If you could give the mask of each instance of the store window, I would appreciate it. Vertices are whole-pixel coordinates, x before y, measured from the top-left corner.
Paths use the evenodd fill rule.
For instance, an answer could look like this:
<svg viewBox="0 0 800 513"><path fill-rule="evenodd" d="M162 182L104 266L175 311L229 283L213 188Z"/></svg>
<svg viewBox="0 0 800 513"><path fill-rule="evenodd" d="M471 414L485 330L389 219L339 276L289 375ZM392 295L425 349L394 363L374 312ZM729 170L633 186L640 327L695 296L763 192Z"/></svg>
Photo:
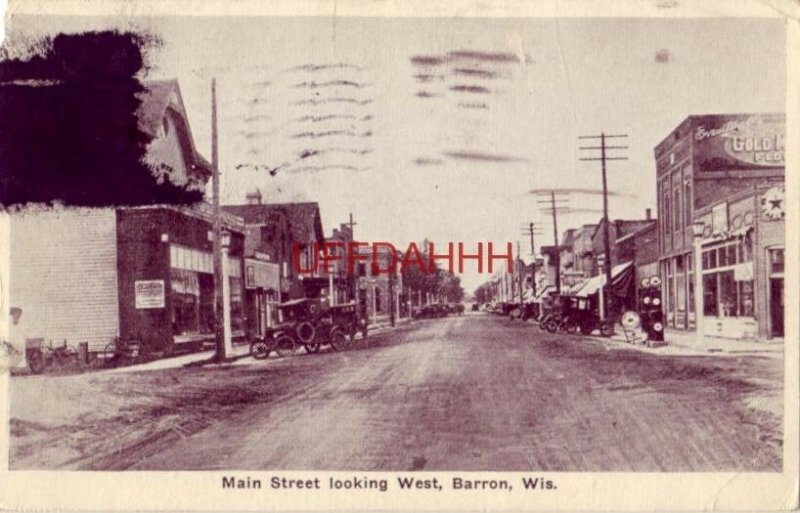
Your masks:
<svg viewBox="0 0 800 513"><path fill-rule="evenodd" d="M733 271L724 271L726 272L717 273L719 281L720 297L720 308L722 317L738 317L738 284L734 279L734 275Z"/></svg>
<svg viewBox="0 0 800 513"><path fill-rule="evenodd" d="M172 330L174 335L187 335L213 332L213 275L200 273L194 271L172 268L171 277Z"/></svg>
<svg viewBox="0 0 800 513"><path fill-rule="evenodd" d="M703 314L706 316L718 317L718 301L717 278L716 274L707 274L703 276L702 284L703 282Z"/></svg>
<svg viewBox="0 0 800 513"><path fill-rule="evenodd" d="M718 317L754 317L755 313L752 267L752 238L750 232L745 237L735 240L726 242L710 248L705 248L702 253L703 295L704 302L703 307L704 315Z"/></svg>
<svg viewBox="0 0 800 513"><path fill-rule="evenodd" d="M687 301L688 305L687 308L691 315L695 312L695 275L693 270L693 266L692 255L690 254L686 256L687 280Z"/></svg>
<svg viewBox="0 0 800 513"><path fill-rule="evenodd" d="M739 282L739 304L741 308L740 315L744 317L755 317L755 312L753 288L753 280L743 281Z"/></svg>
<svg viewBox="0 0 800 513"><path fill-rule="evenodd" d="M230 303L231 325L231 330L235 332L240 331L244 331L243 289L242 279L238 277L229 277L230 291Z"/></svg>
<svg viewBox="0 0 800 513"><path fill-rule="evenodd" d="M675 277L676 314L676 327L685 327L686 295L686 288L684 260L683 255L675 257L675 264L676 268Z"/></svg>
<svg viewBox="0 0 800 513"><path fill-rule="evenodd" d="M171 316L173 334L177 336L204 335L213 333L215 320L214 309L215 298L214 291L213 257L211 253L174 244L170 245L170 265L172 309ZM236 331L244 328L242 266L242 259L228 256L226 268L230 276L231 316L232 329Z"/></svg>

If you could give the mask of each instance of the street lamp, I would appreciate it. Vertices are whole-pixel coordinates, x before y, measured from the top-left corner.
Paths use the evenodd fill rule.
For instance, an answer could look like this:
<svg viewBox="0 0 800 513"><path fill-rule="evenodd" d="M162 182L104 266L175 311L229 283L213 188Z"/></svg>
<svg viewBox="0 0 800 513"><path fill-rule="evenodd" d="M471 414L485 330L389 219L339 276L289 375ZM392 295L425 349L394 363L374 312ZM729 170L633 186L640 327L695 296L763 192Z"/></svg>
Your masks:
<svg viewBox="0 0 800 513"><path fill-rule="evenodd" d="M227 250L230 248L231 242L231 232L228 230L223 230L221 233L221 246L223 250Z"/></svg>
<svg viewBox="0 0 800 513"><path fill-rule="evenodd" d="M700 221L696 221L698 222L694 222L691 226L693 235L695 239L697 239L703 236L705 228L705 223L704 223Z"/></svg>

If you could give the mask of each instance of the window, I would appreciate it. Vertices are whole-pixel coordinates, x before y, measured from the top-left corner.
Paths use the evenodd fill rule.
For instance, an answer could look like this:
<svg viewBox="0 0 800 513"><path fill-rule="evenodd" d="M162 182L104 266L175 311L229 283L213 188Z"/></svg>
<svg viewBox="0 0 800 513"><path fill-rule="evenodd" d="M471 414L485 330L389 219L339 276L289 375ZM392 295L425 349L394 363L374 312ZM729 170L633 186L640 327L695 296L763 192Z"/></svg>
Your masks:
<svg viewBox="0 0 800 513"><path fill-rule="evenodd" d="M683 202L684 222L684 226L690 226L692 223L692 184L691 180L687 179L683 188Z"/></svg>
<svg viewBox="0 0 800 513"><path fill-rule="evenodd" d="M681 198L680 187L676 187L674 191L674 229L677 230L681 229L682 225L682 219Z"/></svg>
<svg viewBox="0 0 800 513"><path fill-rule="evenodd" d="M726 267L732 267L738 264L749 262L752 260L752 239L749 232L746 237L740 240L719 245L712 248L703 250L702 255L702 269L703 271Z"/></svg>
<svg viewBox="0 0 800 513"><path fill-rule="evenodd" d="M729 265L727 248L723 247L715 250L718 255L717 262L719 267L724 267Z"/></svg>
<svg viewBox="0 0 800 513"><path fill-rule="evenodd" d="M742 239L725 243L703 251L702 259L703 271L703 293L704 301L703 310L705 315L716 317L753 317L755 313L753 283L751 274L741 268L742 265L752 261L751 234Z"/></svg>
<svg viewBox="0 0 800 513"><path fill-rule="evenodd" d="M242 279L237 277L229 277L230 297L231 330L235 332L238 331L244 331L243 294Z"/></svg>
<svg viewBox="0 0 800 513"><path fill-rule="evenodd" d="M688 284L687 285L688 304L687 309L689 313L694 313L695 309L695 297L694 299L695 289L694 287L695 283L695 276L693 270L692 254L686 256L687 280Z"/></svg>
<svg viewBox="0 0 800 513"><path fill-rule="evenodd" d="M754 305L753 286L753 280L748 281L743 281L739 282L739 295L740 315L744 317L755 317Z"/></svg>
<svg viewBox="0 0 800 513"><path fill-rule="evenodd" d="M719 279L719 284L720 306L722 317L738 317L738 284L734 279L734 274L732 270L718 273Z"/></svg>
<svg viewBox="0 0 800 513"><path fill-rule="evenodd" d="M773 249L769 250L770 274L779 274L784 273L784 249Z"/></svg>
<svg viewBox="0 0 800 513"><path fill-rule="evenodd" d="M718 301L717 278L717 274L707 274L703 276L703 312L705 316L709 316L716 317L718 314Z"/></svg>
<svg viewBox="0 0 800 513"><path fill-rule="evenodd" d="M682 255L675 258L675 262L676 270L675 275L676 311L681 312L685 312L686 302L686 293L685 286L686 288L684 265L684 258Z"/></svg>
<svg viewBox="0 0 800 513"><path fill-rule="evenodd" d="M669 193L665 188L664 203L664 223L665 229L668 235L672 231L671 216L671 208L670 197Z"/></svg>

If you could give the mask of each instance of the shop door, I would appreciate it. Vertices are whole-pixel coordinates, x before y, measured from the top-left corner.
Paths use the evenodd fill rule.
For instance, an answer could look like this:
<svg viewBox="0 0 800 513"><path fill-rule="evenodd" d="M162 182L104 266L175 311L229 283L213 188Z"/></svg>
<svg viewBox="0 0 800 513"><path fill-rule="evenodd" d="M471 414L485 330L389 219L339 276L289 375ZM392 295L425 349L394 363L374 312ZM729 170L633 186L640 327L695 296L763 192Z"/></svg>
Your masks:
<svg viewBox="0 0 800 513"><path fill-rule="evenodd" d="M784 282L783 278L772 278L770 281L770 303L771 331L772 337L784 337Z"/></svg>

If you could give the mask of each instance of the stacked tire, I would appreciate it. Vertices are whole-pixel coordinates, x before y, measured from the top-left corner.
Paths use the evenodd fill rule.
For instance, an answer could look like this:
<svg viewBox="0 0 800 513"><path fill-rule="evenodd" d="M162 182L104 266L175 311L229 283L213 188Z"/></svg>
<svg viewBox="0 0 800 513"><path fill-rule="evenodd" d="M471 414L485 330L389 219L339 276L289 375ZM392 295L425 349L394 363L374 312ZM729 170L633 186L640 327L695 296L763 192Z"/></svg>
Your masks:
<svg viewBox="0 0 800 513"><path fill-rule="evenodd" d="M642 329L647 333L649 340L660 342L664 342L664 317L662 305L662 300L661 279L657 276L643 279L640 284L638 302L638 307L641 318Z"/></svg>

